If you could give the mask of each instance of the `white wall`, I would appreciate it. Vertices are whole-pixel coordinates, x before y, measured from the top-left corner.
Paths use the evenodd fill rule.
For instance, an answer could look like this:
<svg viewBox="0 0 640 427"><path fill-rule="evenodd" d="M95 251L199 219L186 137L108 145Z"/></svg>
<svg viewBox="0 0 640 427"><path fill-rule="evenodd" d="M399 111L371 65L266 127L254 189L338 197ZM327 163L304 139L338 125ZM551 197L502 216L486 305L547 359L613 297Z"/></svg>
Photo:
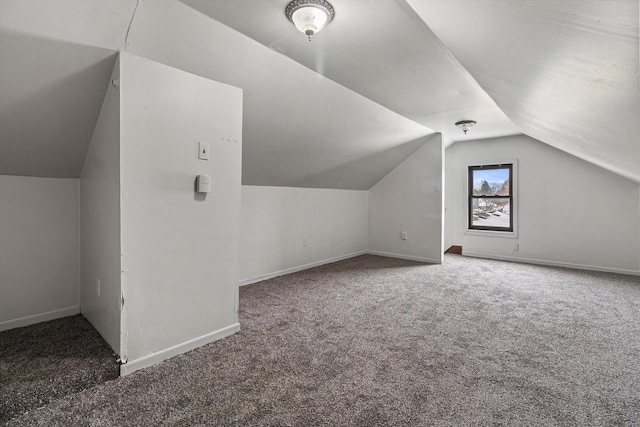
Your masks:
<svg viewBox="0 0 640 427"><path fill-rule="evenodd" d="M238 244L240 237L242 97L241 90L131 55L121 53L121 156L122 254L124 307L122 320L124 333L122 355L130 361L120 371L125 374L235 332L239 329L236 308L238 285ZM194 193L194 180L198 174L212 175L212 191L205 196ZM198 141L210 143L210 160L198 160Z"/></svg>
<svg viewBox="0 0 640 427"><path fill-rule="evenodd" d="M369 192L368 252L389 256L396 256L428 262L441 263L443 258L443 149L442 134L437 134L428 138L425 144L374 186ZM401 240L401 232L407 232L407 240Z"/></svg>
<svg viewBox="0 0 640 427"><path fill-rule="evenodd" d="M367 246L368 191L251 186L242 186L242 210L240 256L239 262L241 284L250 283L363 253Z"/></svg>
<svg viewBox="0 0 640 427"><path fill-rule="evenodd" d="M639 193L637 184L524 135L456 143L446 150L447 212L446 220L447 238L446 246L462 245L464 254L624 272L638 272L640 255ZM518 175L515 185L519 195L517 239L465 235L467 198L466 191L467 167L469 163L484 164L493 163L507 159L518 159ZM519 251L514 251L514 243L519 243Z"/></svg>
<svg viewBox="0 0 640 427"><path fill-rule="evenodd" d="M120 98L118 89L109 84L106 93L83 168L80 181L81 197L81 312L93 325L116 352L120 354L120 303L121 281L120 248ZM119 75L119 61L116 61L111 79L117 79Z"/></svg>
<svg viewBox="0 0 640 427"><path fill-rule="evenodd" d="M79 179L41 178L2 175L0 179L0 331L79 313Z"/></svg>

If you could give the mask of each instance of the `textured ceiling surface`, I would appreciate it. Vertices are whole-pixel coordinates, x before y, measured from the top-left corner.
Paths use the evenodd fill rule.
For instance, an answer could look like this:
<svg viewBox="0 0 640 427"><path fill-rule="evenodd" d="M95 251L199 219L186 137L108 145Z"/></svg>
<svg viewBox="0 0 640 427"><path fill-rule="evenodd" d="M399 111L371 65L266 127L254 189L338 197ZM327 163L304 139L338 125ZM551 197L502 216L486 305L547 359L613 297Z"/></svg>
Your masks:
<svg viewBox="0 0 640 427"><path fill-rule="evenodd" d="M639 4L638 0L600 0L596 1L574 0L525 0L515 1L493 0L474 1L460 0L408 0L410 4L472 76L495 101L505 114L526 134L640 183Z"/></svg>
<svg viewBox="0 0 640 427"><path fill-rule="evenodd" d="M310 42L283 16L287 0L83 0L0 0L0 174L78 177L109 78L115 52L121 50L244 89L243 144L243 184L367 189L416 149L435 131L443 133L446 141L477 139L523 133L639 182L638 0L592 0L536 1L398 0L376 1L333 0L337 18ZM466 137L452 124L461 118L479 121Z"/></svg>

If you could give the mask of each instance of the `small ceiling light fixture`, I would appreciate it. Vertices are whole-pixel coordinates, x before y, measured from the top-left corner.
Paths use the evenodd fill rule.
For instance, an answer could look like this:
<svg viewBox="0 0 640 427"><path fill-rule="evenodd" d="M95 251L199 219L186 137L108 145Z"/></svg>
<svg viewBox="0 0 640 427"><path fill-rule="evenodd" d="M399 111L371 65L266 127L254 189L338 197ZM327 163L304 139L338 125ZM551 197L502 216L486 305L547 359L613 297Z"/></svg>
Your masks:
<svg viewBox="0 0 640 427"><path fill-rule="evenodd" d="M477 122L473 120L462 120L455 123L455 125L461 129L464 133L466 136L467 131L471 129Z"/></svg>
<svg viewBox="0 0 640 427"><path fill-rule="evenodd" d="M311 41L312 36L318 32L328 23L334 18L335 14L334 8L328 1L322 0L293 0L287 6L285 12L287 17L296 27L300 31L308 36L309 41Z"/></svg>

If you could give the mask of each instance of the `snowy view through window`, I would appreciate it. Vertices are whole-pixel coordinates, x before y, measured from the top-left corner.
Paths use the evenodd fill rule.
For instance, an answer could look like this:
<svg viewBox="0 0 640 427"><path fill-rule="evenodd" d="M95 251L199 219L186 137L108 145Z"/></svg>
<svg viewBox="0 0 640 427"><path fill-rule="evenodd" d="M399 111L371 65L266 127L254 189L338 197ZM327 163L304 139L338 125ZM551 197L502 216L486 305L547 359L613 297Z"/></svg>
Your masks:
<svg viewBox="0 0 640 427"><path fill-rule="evenodd" d="M507 230L511 229L511 221L510 216L511 212L510 183L510 167L503 168L471 169L473 186L472 208L471 227L487 227Z"/></svg>

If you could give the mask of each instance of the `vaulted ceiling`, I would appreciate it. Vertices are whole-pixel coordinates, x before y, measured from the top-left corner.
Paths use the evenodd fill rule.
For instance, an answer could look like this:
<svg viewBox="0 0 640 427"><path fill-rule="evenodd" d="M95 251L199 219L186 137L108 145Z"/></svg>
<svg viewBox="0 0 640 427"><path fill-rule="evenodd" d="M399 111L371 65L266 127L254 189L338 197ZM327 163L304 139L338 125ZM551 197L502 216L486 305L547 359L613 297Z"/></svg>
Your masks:
<svg viewBox="0 0 640 427"><path fill-rule="evenodd" d="M412 7L510 119L523 133L636 181L640 182L639 0L523 0L515 1L493 0L472 1L462 0L407 0Z"/></svg>
<svg viewBox="0 0 640 427"><path fill-rule="evenodd" d="M78 177L117 51L122 50L244 89L243 146L243 184L367 189L415 150L434 132L443 132L449 141L475 139L524 133L640 183L638 56L638 1L568 0L564 1L430 0L333 1L337 18L309 43L283 16L287 0L83 0L0 0L0 174ZM466 137L452 124L459 119L475 119L479 123Z"/></svg>

